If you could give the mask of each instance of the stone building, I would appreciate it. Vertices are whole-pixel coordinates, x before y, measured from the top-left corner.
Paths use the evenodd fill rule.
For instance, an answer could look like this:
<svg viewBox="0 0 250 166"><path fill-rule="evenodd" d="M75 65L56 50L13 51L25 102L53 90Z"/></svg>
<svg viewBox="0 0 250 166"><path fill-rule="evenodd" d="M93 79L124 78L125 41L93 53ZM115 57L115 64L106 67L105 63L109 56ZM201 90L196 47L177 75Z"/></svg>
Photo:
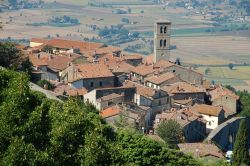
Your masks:
<svg viewBox="0 0 250 166"><path fill-rule="evenodd" d="M164 86L166 86L177 82L181 82L183 81L179 78L173 73L165 72L167 73L159 74L157 73L152 76L146 77L145 80L144 84L149 87L156 89L159 89L163 87Z"/></svg>
<svg viewBox="0 0 250 166"><path fill-rule="evenodd" d="M197 86L189 84L190 83L182 82L177 82L173 84L170 84L172 85L162 87L162 91L163 90L168 93L175 102L178 102L178 100L182 100L180 101L186 100L190 100L190 98L192 99L194 103L204 103L205 91L202 87Z"/></svg>
<svg viewBox="0 0 250 166"><path fill-rule="evenodd" d="M139 106L144 106L151 107L155 113L160 112L167 109L170 109L170 99L168 94L160 89L154 89L131 81L125 81L124 84L125 87L134 87L136 88L136 92L134 96L134 103L135 103Z"/></svg>
<svg viewBox="0 0 250 166"><path fill-rule="evenodd" d="M214 106L202 104L196 104L192 107L191 108L192 110L198 113L200 113L207 122L206 123L207 132L209 132L214 129L218 127L218 125L219 125L224 122L224 111L222 107L220 106Z"/></svg>
<svg viewBox="0 0 250 166"><path fill-rule="evenodd" d="M140 81L143 85L145 83L145 79L154 75L155 74L159 75L169 72L167 73L172 73L176 76L181 80L187 82L191 84L198 85L202 85L203 80L203 76L202 74L195 71L191 70L191 68L187 68L179 65L177 65L168 61L162 60L150 65L144 64L136 67L131 70L132 76L140 80Z"/></svg>
<svg viewBox="0 0 250 166"><path fill-rule="evenodd" d="M108 106L109 106L122 103L123 102L133 102L135 93L136 93L136 88L134 87L113 87L111 88L101 88L95 89L84 95L84 101L92 103L93 105L100 108L100 110L108 104ZM101 102L101 99L104 99L102 98L107 99L109 100Z"/></svg>
<svg viewBox="0 0 250 166"><path fill-rule="evenodd" d="M105 65L101 64L83 64L79 65L73 65L68 68L67 71L64 72L64 80L65 82L69 82L70 85L75 88L81 88L83 87L89 90L92 90L98 88L103 88L114 87L115 79L114 75L112 73Z"/></svg>
<svg viewBox="0 0 250 166"><path fill-rule="evenodd" d="M143 107L132 104L123 104L121 105L115 105L107 108L100 112L101 117L108 123L113 126L118 126L129 127L134 128L140 130L145 133L150 129L152 121L152 112L151 108L147 107ZM122 122L121 120L122 118Z"/></svg>
<svg viewBox="0 0 250 166"><path fill-rule="evenodd" d="M32 54L34 53L29 54L29 61L30 61L32 65L34 70L33 73L34 77L35 77L39 80L44 80L42 79L56 81L61 81L62 79L62 74L68 67L68 66L72 64L75 59L79 58L79 55L75 54L66 54L54 55L49 53L41 52L39 53Z"/></svg>
<svg viewBox="0 0 250 166"><path fill-rule="evenodd" d="M223 86L218 86L213 90L209 92L210 98L211 101L213 106L222 106L225 112L225 118L229 118L233 116L237 113L237 108L239 97L231 91L226 88L222 87Z"/></svg>
<svg viewBox="0 0 250 166"><path fill-rule="evenodd" d="M203 118L202 115L196 113L192 111L188 108L183 108L185 109L178 110L172 109L172 110L168 112L164 112L156 115L154 125L154 129L156 132L156 129L161 122L165 120L174 120L178 123L179 123L182 128L185 141L186 142L196 142L201 141L205 138L206 132L206 122Z"/></svg>
<svg viewBox="0 0 250 166"><path fill-rule="evenodd" d="M203 75L200 73L195 71L190 68L188 68L178 65L174 65L172 66L171 66L167 68L165 68L165 71L169 72L173 72L175 74L181 79L184 81L185 81L191 84L198 85L202 85L203 79Z"/></svg>
<svg viewBox="0 0 250 166"><path fill-rule="evenodd" d="M121 104L124 102L124 95L122 94L113 93L108 95L107 95L97 99L96 102L96 107L98 110L102 110L114 105Z"/></svg>

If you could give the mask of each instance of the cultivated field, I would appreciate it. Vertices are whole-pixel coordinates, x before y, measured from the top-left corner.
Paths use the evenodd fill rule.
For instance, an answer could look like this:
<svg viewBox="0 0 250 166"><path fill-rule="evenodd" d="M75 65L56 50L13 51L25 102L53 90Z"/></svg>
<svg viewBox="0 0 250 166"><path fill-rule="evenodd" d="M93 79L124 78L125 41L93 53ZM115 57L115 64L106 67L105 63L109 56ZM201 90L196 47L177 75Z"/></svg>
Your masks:
<svg viewBox="0 0 250 166"><path fill-rule="evenodd" d="M171 51L171 55L173 60L177 57L181 58L183 62L191 64L206 64L204 65L213 64L223 64L234 63L241 64L246 63L250 64L250 37L224 36L201 36L199 37L176 37L172 38L171 44L176 45L177 49Z"/></svg>
<svg viewBox="0 0 250 166"><path fill-rule="evenodd" d="M235 68L231 70L227 67L215 67L209 66L211 67L202 67L197 68L197 71L204 73L205 78L206 78L209 80L213 80L217 83L225 85L229 85L238 86L239 89L241 85L245 87L250 86L250 66L239 66L233 67ZM207 75L205 75L205 70L208 68L209 68L209 71Z"/></svg>

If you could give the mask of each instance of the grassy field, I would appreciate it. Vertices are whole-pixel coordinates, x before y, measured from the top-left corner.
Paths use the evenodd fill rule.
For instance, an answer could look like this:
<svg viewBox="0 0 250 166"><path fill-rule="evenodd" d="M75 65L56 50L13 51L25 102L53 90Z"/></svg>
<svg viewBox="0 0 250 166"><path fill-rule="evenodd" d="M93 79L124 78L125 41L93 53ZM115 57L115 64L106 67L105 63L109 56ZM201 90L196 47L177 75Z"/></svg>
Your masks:
<svg viewBox="0 0 250 166"><path fill-rule="evenodd" d="M217 83L225 85L240 86L250 86L250 66L237 66L232 70L227 67L200 67L196 70L204 74L205 78L206 78L209 80L213 80ZM209 68L209 71L207 75L205 75L205 70L208 68Z"/></svg>

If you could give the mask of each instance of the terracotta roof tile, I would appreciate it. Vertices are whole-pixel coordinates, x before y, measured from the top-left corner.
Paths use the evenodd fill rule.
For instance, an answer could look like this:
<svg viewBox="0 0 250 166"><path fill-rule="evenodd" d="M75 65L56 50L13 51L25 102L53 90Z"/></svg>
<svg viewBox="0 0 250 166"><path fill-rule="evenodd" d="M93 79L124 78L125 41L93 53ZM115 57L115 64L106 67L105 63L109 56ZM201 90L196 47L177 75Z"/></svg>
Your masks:
<svg viewBox="0 0 250 166"><path fill-rule="evenodd" d="M239 96L238 96L233 92L228 89L221 86L220 86L215 89L211 91L210 92L211 98L212 96L212 101L213 101L224 96L229 96L236 99L237 101L239 98Z"/></svg>
<svg viewBox="0 0 250 166"><path fill-rule="evenodd" d="M47 66L48 64L50 54L44 53L41 53L37 54L29 54L29 59L33 66L39 67L40 66Z"/></svg>
<svg viewBox="0 0 250 166"><path fill-rule="evenodd" d="M195 93L204 92L205 94L205 90L203 88L196 86L190 84L185 82L178 82L171 85L167 86L164 86L162 89L167 92L171 94L178 93Z"/></svg>
<svg viewBox="0 0 250 166"><path fill-rule="evenodd" d="M173 102L179 104L188 105L192 105L193 101L193 99L191 98L187 99L181 100L174 100L173 98Z"/></svg>
<svg viewBox="0 0 250 166"><path fill-rule="evenodd" d="M107 95L102 97L96 100L102 101L106 101L121 97L125 96L120 94L114 93Z"/></svg>
<svg viewBox="0 0 250 166"><path fill-rule="evenodd" d="M138 74L142 76L146 76L155 72L155 70L154 70L152 65L141 65L139 66L138 66L132 69L132 72Z"/></svg>
<svg viewBox="0 0 250 166"><path fill-rule="evenodd" d="M167 68L173 66L175 66L175 64L165 60L161 60L159 61L154 64L154 68Z"/></svg>
<svg viewBox="0 0 250 166"><path fill-rule="evenodd" d="M145 56L143 60L143 63L148 65L152 65L154 62L153 63L153 58L154 54L150 54L152 55Z"/></svg>
<svg viewBox="0 0 250 166"><path fill-rule="evenodd" d="M77 78L73 80L71 80L71 82L82 79L91 78L97 78L108 77L112 77L114 76L110 70L103 64L80 64L75 66L77 73Z"/></svg>
<svg viewBox="0 0 250 166"><path fill-rule="evenodd" d="M130 73L131 71L131 70L135 67L129 64L122 60L124 59L117 57L116 57L111 54L107 54L98 59L99 63L102 64L106 65L113 73L120 73L118 72L126 73Z"/></svg>
<svg viewBox="0 0 250 166"><path fill-rule="evenodd" d="M145 81L147 81L155 84L158 85L162 83L175 77L176 77L175 74L168 72L163 74L150 76L146 78L145 77Z"/></svg>
<svg viewBox="0 0 250 166"><path fill-rule="evenodd" d="M46 44L47 45L54 46L52 47L67 49L76 48L80 49L81 52L87 51L94 50L101 47L104 44L98 43L87 42L81 41L66 40L62 39L53 39L49 40Z"/></svg>
<svg viewBox="0 0 250 166"><path fill-rule="evenodd" d="M142 55L136 54L123 54L122 59L127 60L131 60L142 59L143 58Z"/></svg>
<svg viewBox="0 0 250 166"><path fill-rule="evenodd" d="M95 53L98 54L106 54L113 53L121 51L121 48L112 46L108 46L106 47L102 47L95 49Z"/></svg>
<svg viewBox="0 0 250 166"><path fill-rule="evenodd" d="M60 84L56 85L55 89L53 91L58 95L65 95L64 93L66 93L66 95L70 96L75 96L79 95L83 96L84 95L88 92L87 89L83 88L77 89L74 88L69 85L62 83L58 83Z"/></svg>
<svg viewBox="0 0 250 166"><path fill-rule="evenodd" d="M201 114L216 116L220 116L219 115L222 110L223 109L219 106L214 106L203 104L196 104L192 107L192 111L193 110Z"/></svg>
<svg viewBox="0 0 250 166"><path fill-rule="evenodd" d="M117 115L121 112L121 110L119 106L113 106L111 107L110 107L100 112L100 114L103 119Z"/></svg>
<svg viewBox="0 0 250 166"><path fill-rule="evenodd" d="M70 62L71 62L75 59L80 56L80 55L78 56L71 56L73 57L65 56L52 56L50 60L48 62L48 67L52 69L55 69L61 71L67 68Z"/></svg>
<svg viewBox="0 0 250 166"><path fill-rule="evenodd" d="M73 88L71 89L66 92L69 96L75 96L79 95L82 96L88 93L88 90L85 88L83 87L79 89L75 89Z"/></svg>
<svg viewBox="0 0 250 166"><path fill-rule="evenodd" d="M81 56L75 54L71 56L69 55L55 55L43 52L39 52L41 53L33 54L29 54L29 59L32 64L37 67L42 66L47 66L53 70L61 71L67 68L68 64L78 57Z"/></svg>
<svg viewBox="0 0 250 166"><path fill-rule="evenodd" d="M124 82L124 86L127 87L136 87L136 91L137 91L136 93L141 95L145 97L153 97L155 95L156 91L157 90L152 89L154 88L147 87L138 83L137 83L130 81L128 81L128 80Z"/></svg>
<svg viewBox="0 0 250 166"><path fill-rule="evenodd" d="M188 108L183 108L185 109L177 110L179 111L175 110L175 109L168 112L164 112L160 114L157 114L155 119L160 121L158 122L156 122L154 126L154 128L157 128L158 125L161 121L166 120L174 120L178 123L183 127L187 125L193 121L197 120L201 121L205 121L204 120L200 114L195 112Z"/></svg>

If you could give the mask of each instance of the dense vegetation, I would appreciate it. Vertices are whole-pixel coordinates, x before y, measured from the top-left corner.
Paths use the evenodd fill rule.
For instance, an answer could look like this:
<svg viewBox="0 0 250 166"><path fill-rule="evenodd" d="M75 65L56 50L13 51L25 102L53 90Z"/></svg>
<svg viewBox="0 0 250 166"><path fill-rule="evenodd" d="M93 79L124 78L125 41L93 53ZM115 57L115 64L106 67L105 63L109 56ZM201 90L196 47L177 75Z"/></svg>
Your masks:
<svg viewBox="0 0 250 166"><path fill-rule="evenodd" d="M241 116L250 118L250 93L247 92L247 91L244 91L240 92L236 92L236 94L240 96L240 101L241 111L239 115Z"/></svg>
<svg viewBox="0 0 250 166"><path fill-rule="evenodd" d="M72 18L69 16L64 15L63 17L54 17L48 21L50 24L56 24L54 25L60 24L64 24L77 25L79 24L79 20L75 18Z"/></svg>
<svg viewBox="0 0 250 166"><path fill-rule="evenodd" d="M79 25L80 23L80 21L76 18L72 18L69 16L63 15L65 16L57 17L53 17L46 22L32 23L28 23L25 25L32 26L48 26L63 27L72 26Z"/></svg>
<svg viewBox="0 0 250 166"><path fill-rule="evenodd" d="M131 133L124 131L114 132L100 117L96 109L91 105L82 103L77 99L70 99L64 103L60 103L56 101L47 99L43 94L29 90L28 81L28 75L6 70L0 70L0 161L1 165L168 165L199 165L199 163L189 156L177 151L171 150L157 142L153 141L138 133Z"/></svg>
<svg viewBox="0 0 250 166"><path fill-rule="evenodd" d="M7 43L4 43L0 42L0 66L5 67L15 67L15 68L20 64L21 52L16 48L14 44L6 42Z"/></svg>
<svg viewBox="0 0 250 166"><path fill-rule="evenodd" d="M164 120L166 121L162 121L157 128L156 131L159 136L172 148L177 148L177 144L181 142L182 142L183 137L182 128L175 120Z"/></svg>
<svg viewBox="0 0 250 166"><path fill-rule="evenodd" d="M233 155L232 162L233 160L233 165L237 166L240 165L250 165L250 156L248 150L248 137L247 124L245 119L241 120L241 121L239 129L237 133L235 144L234 143Z"/></svg>

